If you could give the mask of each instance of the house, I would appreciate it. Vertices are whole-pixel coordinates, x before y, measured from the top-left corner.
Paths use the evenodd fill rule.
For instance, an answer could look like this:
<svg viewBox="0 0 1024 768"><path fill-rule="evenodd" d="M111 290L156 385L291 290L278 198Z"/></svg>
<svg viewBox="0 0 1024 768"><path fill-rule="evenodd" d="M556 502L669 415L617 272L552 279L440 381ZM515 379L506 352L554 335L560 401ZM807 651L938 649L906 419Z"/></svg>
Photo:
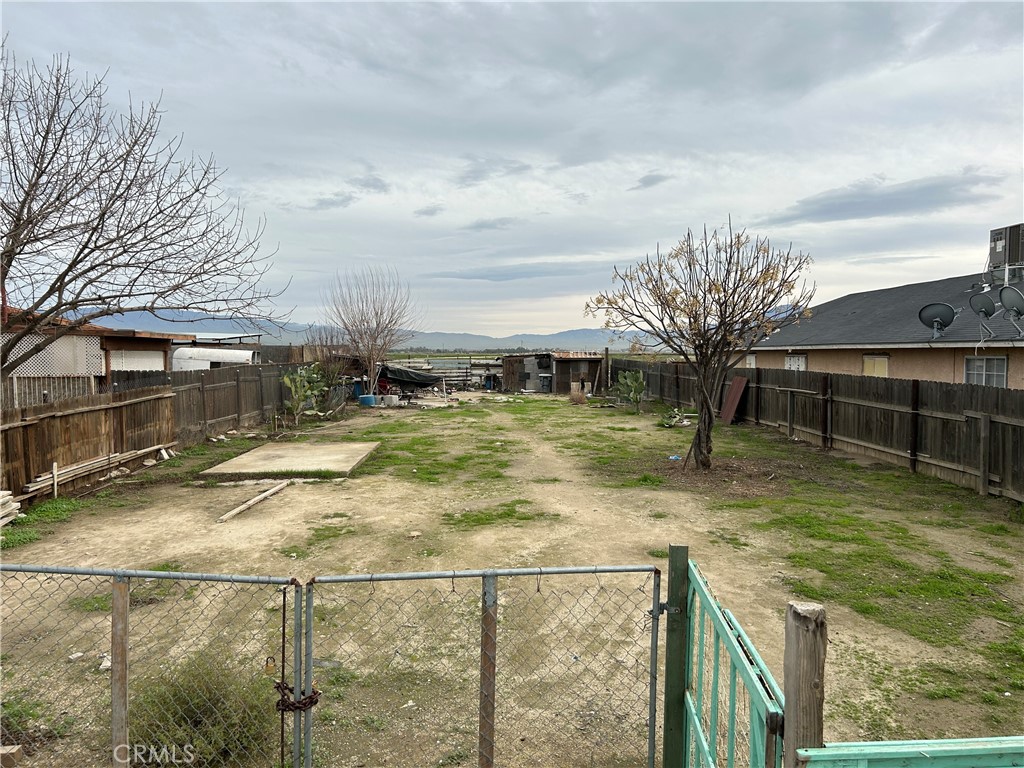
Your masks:
<svg viewBox="0 0 1024 768"><path fill-rule="evenodd" d="M745 362L747 367L779 368L886 377L978 384L1024 390L1024 305L1024 259L1020 251L1021 224L992 231L988 271L848 295L812 308L812 316L779 330L753 347Z"/></svg>
<svg viewBox="0 0 1024 768"><path fill-rule="evenodd" d="M590 352L549 351L551 352L504 355L502 362L502 387L508 391L529 391L545 393L567 394L580 389L582 380L586 392L594 392L599 383L604 359L603 353Z"/></svg>

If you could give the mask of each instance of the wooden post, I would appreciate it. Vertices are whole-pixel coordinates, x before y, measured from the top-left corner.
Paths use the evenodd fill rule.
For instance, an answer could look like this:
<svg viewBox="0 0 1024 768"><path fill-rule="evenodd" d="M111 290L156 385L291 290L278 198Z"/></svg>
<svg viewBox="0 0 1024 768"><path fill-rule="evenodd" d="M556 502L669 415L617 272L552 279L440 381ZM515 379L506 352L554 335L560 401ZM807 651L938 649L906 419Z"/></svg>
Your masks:
<svg viewBox="0 0 1024 768"><path fill-rule="evenodd" d="M486 573L483 577L482 595L481 632L479 724L478 741L478 768L493 768L494 762L495 708L496 671L497 595L497 576L493 573Z"/></svg>
<svg viewBox="0 0 1024 768"><path fill-rule="evenodd" d="M990 450L991 416L986 413L980 414L979 435L979 474L978 491L979 495L987 496L989 492Z"/></svg>
<svg viewBox="0 0 1024 768"><path fill-rule="evenodd" d="M830 446L830 436L829 432L830 414L830 375L826 373L821 376L820 387L821 408L820 421L821 443L822 449L827 451Z"/></svg>
<svg viewBox="0 0 1024 768"><path fill-rule="evenodd" d="M910 462L909 467L911 472L916 473L918 461L919 407L919 399L920 381L915 379L911 381L911 386L909 451Z"/></svg>
<svg viewBox="0 0 1024 768"><path fill-rule="evenodd" d="M235 372L235 386L236 400L236 428L240 430L242 429L242 398L241 367L236 367Z"/></svg>
<svg viewBox="0 0 1024 768"><path fill-rule="evenodd" d="M791 388L787 392L787 405L787 436L792 438L794 436L795 400L795 393Z"/></svg>
<svg viewBox="0 0 1024 768"><path fill-rule="evenodd" d="M202 418L201 422L204 438L208 436L208 418L206 390L205 377L205 373L200 373L200 397L202 414Z"/></svg>
<svg viewBox="0 0 1024 768"><path fill-rule="evenodd" d="M754 421L756 425L760 425L761 397L761 368L754 368Z"/></svg>
<svg viewBox="0 0 1024 768"><path fill-rule="evenodd" d="M785 697L784 716L785 729L783 749L784 768L797 768L797 750L803 748L815 748L823 746L824 667L828 640L825 609L821 604L790 602L787 608L785 630L784 669L784 693Z"/></svg>
<svg viewBox="0 0 1024 768"><path fill-rule="evenodd" d="M258 397L260 416L260 424L265 417L265 409L263 385L263 376L262 367L257 367L257 377Z"/></svg>
<svg viewBox="0 0 1024 768"><path fill-rule="evenodd" d="M666 632L663 718L664 728L662 765L686 768L688 759L685 696L688 685L687 641L689 616L688 609L688 546L669 545L669 558Z"/></svg>
<svg viewBox="0 0 1024 768"><path fill-rule="evenodd" d="M605 374L606 378L605 387L605 393L606 395L611 388L612 384L612 378L610 358L610 349L606 346L604 351L605 365Z"/></svg>
<svg viewBox="0 0 1024 768"><path fill-rule="evenodd" d="M113 766L130 766L131 750L129 746L128 715L128 647L129 593L130 579L116 575L112 580L111 663L111 731L112 762Z"/></svg>

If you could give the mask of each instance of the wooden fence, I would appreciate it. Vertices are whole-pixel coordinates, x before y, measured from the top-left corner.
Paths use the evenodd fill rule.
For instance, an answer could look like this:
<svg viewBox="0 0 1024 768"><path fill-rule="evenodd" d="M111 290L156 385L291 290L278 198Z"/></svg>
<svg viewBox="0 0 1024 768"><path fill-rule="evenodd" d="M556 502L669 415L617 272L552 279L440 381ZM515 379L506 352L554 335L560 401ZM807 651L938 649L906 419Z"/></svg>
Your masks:
<svg viewBox="0 0 1024 768"><path fill-rule="evenodd" d="M995 494L1024 502L1024 391L974 385L770 369L733 369L725 385L726 390L734 377L747 378L746 390L735 413L738 420L774 426L793 436L828 449L839 449L893 463L967 487L976 488L980 494ZM613 381L622 370L644 370L648 396L679 407L695 407L695 378L684 364L623 360L612 360Z"/></svg>
<svg viewBox="0 0 1024 768"><path fill-rule="evenodd" d="M281 410L287 397L282 376L296 365L242 366L202 371L120 374L112 381L109 392L21 408L4 409L0 414L0 487L11 490L19 500L52 490L53 479L65 491L85 485L121 466L135 466L165 447L186 445L202 441L207 436L260 423Z"/></svg>

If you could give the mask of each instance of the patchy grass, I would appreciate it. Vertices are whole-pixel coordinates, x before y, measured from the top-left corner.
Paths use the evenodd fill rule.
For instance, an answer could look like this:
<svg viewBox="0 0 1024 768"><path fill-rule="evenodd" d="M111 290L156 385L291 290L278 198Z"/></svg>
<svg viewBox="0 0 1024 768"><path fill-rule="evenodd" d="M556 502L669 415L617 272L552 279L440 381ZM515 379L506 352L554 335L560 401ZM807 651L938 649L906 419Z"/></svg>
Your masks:
<svg viewBox="0 0 1024 768"><path fill-rule="evenodd" d="M276 550L280 554L293 559L304 559L312 555L317 548L322 549L331 542L343 537L354 535L359 531L353 526L347 526L328 524L311 527L304 543L285 546Z"/></svg>
<svg viewBox="0 0 1024 768"><path fill-rule="evenodd" d="M651 557L661 559L667 559L669 556L669 551L665 549L650 549L645 552Z"/></svg>
<svg viewBox="0 0 1024 768"><path fill-rule="evenodd" d="M88 502L76 499L58 497L39 502L23 510L25 517L18 517L0 529L0 549L9 550L36 541L53 532L56 524L70 520L74 514L87 508Z"/></svg>
<svg viewBox="0 0 1024 768"><path fill-rule="evenodd" d="M477 510L467 510L457 513L448 512L442 515L442 522L458 530L465 530L485 526L499 524L508 524L517 525L524 522L542 519L556 519L558 515L534 510L529 508L534 504L528 499L514 499L513 500Z"/></svg>

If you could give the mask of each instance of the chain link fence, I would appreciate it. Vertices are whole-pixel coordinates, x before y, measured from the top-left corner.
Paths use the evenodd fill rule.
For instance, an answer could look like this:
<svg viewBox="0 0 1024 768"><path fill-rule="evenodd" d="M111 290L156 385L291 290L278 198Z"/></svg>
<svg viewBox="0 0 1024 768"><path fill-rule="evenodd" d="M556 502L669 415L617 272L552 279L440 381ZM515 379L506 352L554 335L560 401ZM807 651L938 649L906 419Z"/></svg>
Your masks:
<svg viewBox="0 0 1024 768"><path fill-rule="evenodd" d="M174 764L209 766L277 765L280 759L282 740L275 685L287 663L294 636L282 619L290 596L289 580L137 571L96 571L3 565L2 584L2 742L21 746L26 758L21 765L59 768L114 764L131 765ZM291 754L291 728L285 731L285 751Z"/></svg>
<svg viewBox="0 0 1024 768"><path fill-rule="evenodd" d="M642 766L652 764L657 748L656 677L660 575L652 567L613 569L544 569L381 576L317 577L313 613L316 656L313 662L325 705L314 716L314 757L332 765L501 765Z"/></svg>
<svg viewBox="0 0 1024 768"><path fill-rule="evenodd" d="M305 586L286 578L40 567L0 564L2 641L3 743L22 746L25 766L89 766L114 765L273 766L338 765L653 766L657 740L657 656L660 574L652 567L570 568L321 577Z"/></svg>

